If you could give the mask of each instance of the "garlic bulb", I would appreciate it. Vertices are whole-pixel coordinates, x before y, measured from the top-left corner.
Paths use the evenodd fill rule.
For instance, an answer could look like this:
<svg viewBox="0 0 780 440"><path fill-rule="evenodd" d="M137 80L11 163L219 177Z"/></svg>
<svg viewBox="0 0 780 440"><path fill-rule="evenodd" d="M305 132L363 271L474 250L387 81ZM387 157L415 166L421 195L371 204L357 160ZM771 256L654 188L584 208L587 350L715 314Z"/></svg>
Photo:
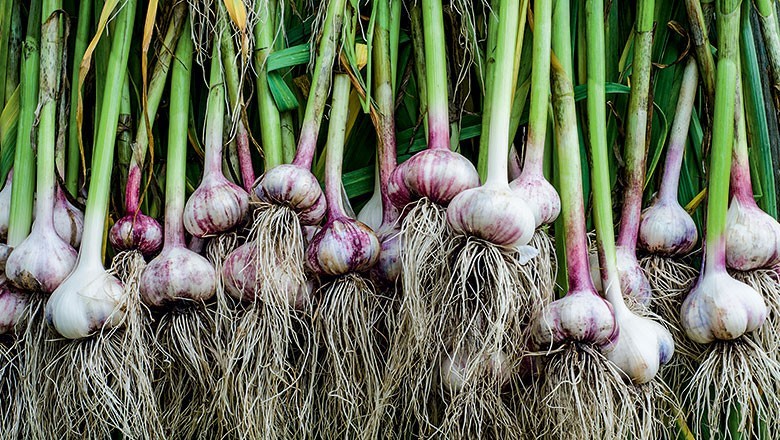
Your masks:
<svg viewBox="0 0 780 440"><path fill-rule="evenodd" d="M624 298L631 299L641 304L648 305L652 296L652 291L648 280L636 257L635 251L626 248L622 246L617 246L617 266L621 288Z"/></svg>
<svg viewBox="0 0 780 440"><path fill-rule="evenodd" d="M61 239L52 227L51 220L47 221L40 214L32 226L31 234L21 243L12 250L6 262L6 275L9 281L21 289L35 292L52 293L72 271L77 259L76 251L67 243Z"/></svg>
<svg viewBox="0 0 780 440"><path fill-rule="evenodd" d="M105 327L110 328L116 326L122 321L125 311L118 308L124 294L123 286L118 279L107 272L98 257L87 261L79 261L71 274L52 294L47 302L45 310L47 322L56 329L59 334L70 339L86 338Z"/></svg>
<svg viewBox="0 0 780 440"><path fill-rule="evenodd" d="M401 241L399 228L394 225L382 226L377 232L377 236L380 242L380 248L379 259L374 267L372 274L375 279L383 283L394 285L400 277L402 271L401 256Z"/></svg>
<svg viewBox="0 0 780 440"><path fill-rule="evenodd" d="M479 183L479 177L473 164L463 156L447 149L433 149L429 148L416 154L408 160L397 166L391 175L387 190L390 198L395 206L401 209L414 200L424 197L439 205L445 206L457 195L466 189L478 187Z"/></svg>
<svg viewBox="0 0 780 440"><path fill-rule="evenodd" d="M560 213L561 209L561 203L560 198L556 190L542 175L531 172L524 172L516 179L510 183L510 188L523 200L534 215L535 223L536 227L554 222Z"/></svg>
<svg viewBox="0 0 780 440"><path fill-rule="evenodd" d="M696 284L683 302L681 309L681 321L684 329L689 338L695 342L704 344L719 340L733 340L757 329L762 325L767 315L767 307L761 295L751 287L731 277L725 270L709 270L705 269Z"/></svg>
<svg viewBox="0 0 780 440"><path fill-rule="evenodd" d="M84 225L84 214L68 200L62 188L58 185L55 193L54 214L53 220L55 230L59 236L73 247L78 248L81 242Z"/></svg>
<svg viewBox="0 0 780 440"><path fill-rule="evenodd" d="M372 230L377 231L382 224L382 218L383 214L382 205L382 193L381 184L378 167L375 168L375 182L373 194L360 211L357 216L357 220L369 226Z"/></svg>
<svg viewBox="0 0 780 440"><path fill-rule="evenodd" d="M326 203L324 195L319 183L314 175L308 170L292 164L283 164L269 170L258 179L253 188L254 195L260 200L269 203L285 205L297 213L302 225L314 225L319 223L326 214Z"/></svg>
<svg viewBox="0 0 780 440"><path fill-rule="evenodd" d="M216 290L216 275L214 267L204 257L181 246L166 246L161 253L147 265L142 274L140 282L140 292L145 304L155 307L184 300L187 301L202 302L213 296Z"/></svg>
<svg viewBox="0 0 780 440"><path fill-rule="evenodd" d="M726 263L729 268L745 271L769 267L780 263L780 223L760 209L752 199L747 200L735 195L732 199L728 211L725 235L726 239Z"/></svg>
<svg viewBox="0 0 780 440"><path fill-rule="evenodd" d="M665 256L675 256L687 254L693 250L698 239L696 226L692 218L675 199L671 199L664 197L657 197L646 209L642 211L639 229L638 244L640 248L650 253Z"/></svg>
<svg viewBox="0 0 780 440"><path fill-rule="evenodd" d="M614 342L604 347L603 351L607 358L611 361L635 383L642 384L651 381L657 373L661 365L666 364L674 354L674 341L669 331L662 325L650 319L638 316L622 305L613 304L616 319L619 329L619 334Z"/></svg>
<svg viewBox="0 0 780 440"><path fill-rule="evenodd" d="M24 310L27 305L29 297L18 291L3 281L0 281L0 335L12 332L23 315Z"/></svg>
<svg viewBox="0 0 780 440"><path fill-rule="evenodd" d="M378 261L380 250L380 243L373 231L361 222L343 216L339 216L333 219L329 218L326 224L312 239L307 249L307 263L309 268L316 273L334 276L343 275L353 272L362 272L373 266Z"/></svg>
<svg viewBox="0 0 780 440"><path fill-rule="evenodd" d="M557 345L565 341L574 341L594 344L598 346L602 346L612 343L617 338L619 330L615 318L612 306L597 294L594 290L583 289L569 292L566 296L551 303L544 308L539 316L533 321L532 334L535 345L541 349Z"/></svg>
<svg viewBox="0 0 780 440"><path fill-rule="evenodd" d="M220 172L207 172L200 185L187 201L184 211L184 225L189 233L200 238L231 230L244 221L248 208L248 195L241 187L228 181Z"/></svg>
<svg viewBox="0 0 780 440"><path fill-rule="evenodd" d="M130 214L119 219L109 231L109 238L112 245L119 250L125 250L136 249L146 256L152 255L159 250L163 243L163 233L162 228L158 222L153 218L139 212L134 215Z"/></svg>
<svg viewBox="0 0 780 440"><path fill-rule="evenodd" d="M12 188L12 175L13 171L9 171L4 187L0 191L0 240L5 240L8 230L10 211Z"/></svg>
<svg viewBox="0 0 780 440"><path fill-rule="evenodd" d="M533 215L524 202L509 189L508 184L487 184L480 187L465 190L452 199L447 209L447 220L450 226L458 233L471 235L501 246L516 247L525 245L529 243L534 233L535 223Z"/></svg>

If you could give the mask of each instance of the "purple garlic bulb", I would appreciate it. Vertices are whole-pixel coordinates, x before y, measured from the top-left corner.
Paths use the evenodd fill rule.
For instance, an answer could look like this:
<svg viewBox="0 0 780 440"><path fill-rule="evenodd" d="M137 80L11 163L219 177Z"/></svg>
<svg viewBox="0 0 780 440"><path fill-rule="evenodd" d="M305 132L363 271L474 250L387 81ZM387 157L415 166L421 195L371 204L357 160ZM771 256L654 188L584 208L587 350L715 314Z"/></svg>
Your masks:
<svg viewBox="0 0 780 440"><path fill-rule="evenodd" d="M640 304L646 305L650 302L652 295L652 291L648 280L636 257L635 251L629 249L618 245L616 254L617 260L617 267L622 291L624 298L630 298Z"/></svg>
<svg viewBox="0 0 780 440"><path fill-rule="evenodd" d="M447 209L447 220L449 224L456 232L477 237L501 246L516 247L527 245L532 238L535 228L535 223L533 215L523 200L513 193L506 185L484 185L480 187L468 189L455 196L451 201Z"/></svg>
<svg viewBox="0 0 780 440"><path fill-rule="evenodd" d="M10 171L7 178L4 186L0 192L0 240L5 240L7 235L9 222L11 200L12 188L12 171Z"/></svg>
<svg viewBox="0 0 780 440"><path fill-rule="evenodd" d="M194 236L201 238L228 231L238 226L245 218L248 208L248 194L239 186L230 182L220 173L214 172L205 174L200 185L189 198L185 206L183 219L186 230Z"/></svg>
<svg viewBox="0 0 780 440"><path fill-rule="evenodd" d="M12 331L21 318L28 301L28 296L21 293L3 281L0 284L0 335L8 333Z"/></svg>
<svg viewBox="0 0 780 440"><path fill-rule="evenodd" d="M258 199L264 202L283 205L293 210L298 216L302 225L316 225L324 218L327 206L323 192L315 176L308 170L292 164L283 164L270 169L258 179L253 188L254 194Z"/></svg>
<svg viewBox="0 0 780 440"><path fill-rule="evenodd" d="M395 206L401 209L414 200L424 197L439 205L444 206L448 205L453 198L464 190L477 187L479 183L479 177L473 164L460 154L444 149L429 149L418 153L395 168L388 183L388 195Z"/></svg>
<svg viewBox="0 0 780 440"><path fill-rule="evenodd" d="M22 289L35 292L52 293L65 279L72 271L76 262L77 254L71 245L60 238L58 234L52 229L51 224L43 225L44 220L39 218L33 224L30 235L21 243L12 250L6 262L6 276L11 283Z"/></svg>
<svg viewBox="0 0 780 440"><path fill-rule="evenodd" d="M157 252L161 247L163 243L163 233L162 228L158 222L153 218L144 214L139 211L135 214L129 214L119 219L111 228L109 234L109 238L112 246L118 250L128 250L135 249L141 252L144 256L149 256Z"/></svg>
<svg viewBox="0 0 780 440"><path fill-rule="evenodd" d="M510 188L516 193L519 198L523 200L534 215L536 227L554 222L560 213L561 209L561 203L559 195L555 189L543 176L536 173L528 172L522 174L510 183Z"/></svg>
<svg viewBox="0 0 780 440"><path fill-rule="evenodd" d="M78 248L81 242L84 225L84 216L83 212L73 205L67 198L61 187L57 184L55 195L53 219L54 224L54 228L59 236L73 247Z"/></svg>
<svg viewBox="0 0 780 440"><path fill-rule="evenodd" d="M767 315L767 307L761 295L751 287L733 278L724 270L705 270L683 303L681 309L681 319L682 325L688 337L695 342L703 344L709 343L715 340L733 340L757 329L762 325Z"/></svg>
<svg viewBox="0 0 780 440"><path fill-rule="evenodd" d="M212 297L216 290L216 273L214 267L204 257L181 246L168 246L163 248L162 252L148 264L141 275L140 286L140 292L145 304L155 307L159 307L169 303L184 301L202 302Z"/></svg>
<svg viewBox="0 0 780 440"><path fill-rule="evenodd" d="M313 272L323 275L338 276L353 272L362 272L371 268L379 260L380 246L378 238L371 229L362 223L344 216L335 216L333 219L329 218L325 225L312 239L307 249L307 265Z"/></svg>
<svg viewBox="0 0 780 440"><path fill-rule="evenodd" d="M307 282L298 280L287 271L281 268L258 267L256 263L257 245L252 242L247 242L239 247L228 256L224 263L222 271L226 289L231 296L237 300L251 302L261 295L261 290L270 277L270 283L282 287L277 291L284 292L285 297L280 299L285 303L296 308L302 308L309 302L313 285Z"/></svg>
<svg viewBox="0 0 780 440"><path fill-rule="evenodd" d="M373 269L372 274L376 280L390 285L394 285L400 277L402 271L401 254L401 245L400 230L394 225L388 225L380 228L377 234L380 244L380 248L379 259Z"/></svg>
<svg viewBox="0 0 780 440"><path fill-rule="evenodd" d="M669 257L687 254L693 250L697 242L697 230L693 219L677 201L664 198L656 198L649 207L642 211L638 236L638 244L641 249L651 253Z"/></svg>
<svg viewBox="0 0 780 440"><path fill-rule="evenodd" d="M619 330L616 323L612 306L597 294L595 290L591 288L571 291L564 297L548 304L534 321L533 332L533 339L536 346L542 349L559 345L565 341L574 341L594 344L598 346L603 346L609 344L615 340Z"/></svg>
<svg viewBox="0 0 780 440"><path fill-rule="evenodd" d="M744 201L738 196L733 196L728 211L726 229L726 263L729 268L744 271L770 267L780 263L780 223L760 209L753 200Z"/></svg>

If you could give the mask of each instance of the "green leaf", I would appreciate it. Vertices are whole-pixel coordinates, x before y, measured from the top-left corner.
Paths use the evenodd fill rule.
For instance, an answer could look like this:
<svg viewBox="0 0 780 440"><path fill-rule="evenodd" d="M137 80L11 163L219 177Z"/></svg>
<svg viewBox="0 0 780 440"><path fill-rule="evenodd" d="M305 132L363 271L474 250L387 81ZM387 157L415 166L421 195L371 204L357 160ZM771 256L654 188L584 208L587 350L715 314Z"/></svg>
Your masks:
<svg viewBox="0 0 780 440"><path fill-rule="evenodd" d="M291 67L308 64L310 60L311 51L309 43L305 43L274 52L269 55L267 59L267 68L268 72Z"/></svg>
<svg viewBox="0 0 780 440"><path fill-rule="evenodd" d="M19 117L20 105L20 86L18 85L9 98L0 116L0 187L2 187L8 173L13 166L17 135L17 125Z"/></svg>
<svg viewBox="0 0 780 440"><path fill-rule="evenodd" d="M279 72L269 72L267 76L268 78L268 85L277 106L280 112L290 111L296 109L299 104L296 96L284 80L282 76Z"/></svg>

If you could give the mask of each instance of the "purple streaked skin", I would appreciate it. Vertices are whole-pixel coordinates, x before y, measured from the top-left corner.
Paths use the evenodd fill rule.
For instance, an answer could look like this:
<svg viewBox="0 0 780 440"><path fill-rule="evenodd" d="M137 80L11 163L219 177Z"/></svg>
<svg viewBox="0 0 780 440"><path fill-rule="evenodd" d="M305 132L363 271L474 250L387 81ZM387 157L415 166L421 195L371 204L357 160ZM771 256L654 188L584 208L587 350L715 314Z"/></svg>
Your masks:
<svg viewBox="0 0 780 440"><path fill-rule="evenodd" d="M525 203L511 191L506 184L502 186L485 185L464 191L453 198L447 209L447 221L454 230L460 233L480 238L500 246L514 247L528 244L535 228L534 220Z"/></svg>
<svg viewBox="0 0 780 440"><path fill-rule="evenodd" d="M60 185L57 185L57 189L55 193L54 218L54 227L56 232L62 239L71 244L74 248L78 248L81 242L84 225L84 213L80 210L69 201Z"/></svg>
<svg viewBox="0 0 780 440"><path fill-rule="evenodd" d="M248 193L251 193L253 183L255 182L255 175L252 163L248 132L244 124L243 120L239 119L237 127L236 138L236 143L239 162L239 167L244 190Z"/></svg>
<svg viewBox="0 0 780 440"><path fill-rule="evenodd" d="M326 203L324 195L319 183L316 178L308 169L292 164L284 164L273 168L261 176L254 185L253 193L259 200L269 203L287 206L297 214L302 225L316 225L323 219L326 212Z"/></svg>
<svg viewBox="0 0 780 440"><path fill-rule="evenodd" d="M681 322L689 338L698 343L709 343L715 340L730 340L738 338L744 334L755 330L763 324L767 314L767 308L761 295L751 287L731 277L726 270L725 245L725 237L719 237L713 248L706 251L702 270L696 283L684 301L681 308Z"/></svg>
<svg viewBox="0 0 780 440"><path fill-rule="evenodd" d="M244 221L248 208L248 195L242 188L226 179L220 172L205 175L200 185L187 201L184 214L184 221L186 229L193 235L199 237L211 236L232 230Z"/></svg>
<svg viewBox="0 0 780 440"><path fill-rule="evenodd" d="M0 335L8 333L12 331L21 318L28 301L28 295L25 295L18 291L12 286L5 282L0 282Z"/></svg>
<svg viewBox="0 0 780 440"><path fill-rule="evenodd" d="M439 148L430 148L416 154L411 158L397 167L393 172L388 183L388 197L398 209L403 209L408 203L421 198L427 198L438 205L447 206L454 197L467 189L474 188L479 185L479 177L473 164L460 154Z"/></svg>
<svg viewBox="0 0 780 440"><path fill-rule="evenodd" d="M161 225L154 219L142 213L139 204L139 197L141 174L140 169L136 166L130 166L125 194L125 216L119 219L112 227L109 233L109 239L113 247L119 250L127 250L136 249L146 256L150 256L159 251L163 243L163 233Z"/></svg>
<svg viewBox="0 0 780 440"><path fill-rule="evenodd" d="M526 146L524 166L519 176L510 182L510 187L520 198L524 200L534 214L536 227L553 222L561 212L561 203L560 198L556 190L544 177L543 171L544 155L544 135L540 140L542 144L538 145L539 141L535 139L533 130L529 130Z"/></svg>
<svg viewBox="0 0 780 440"><path fill-rule="evenodd" d="M372 278L382 284L393 286L399 279L402 271L400 230L396 224L392 224L389 226L382 226L377 232L377 236L380 242L380 252L379 259L372 270Z"/></svg>
<svg viewBox="0 0 780 440"><path fill-rule="evenodd" d="M763 211L756 203L753 194L748 158L746 152L739 148L735 148L732 157L731 179L730 184L731 200L728 211L725 235L726 239L726 263L729 268L746 271L770 267L780 263L780 223Z"/></svg>
<svg viewBox="0 0 780 440"><path fill-rule="evenodd" d="M642 304L649 304L652 297L652 290L646 276L637 259L635 250L631 250L618 246L616 250L616 256L617 266L621 289L623 296L627 298L631 298Z"/></svg>

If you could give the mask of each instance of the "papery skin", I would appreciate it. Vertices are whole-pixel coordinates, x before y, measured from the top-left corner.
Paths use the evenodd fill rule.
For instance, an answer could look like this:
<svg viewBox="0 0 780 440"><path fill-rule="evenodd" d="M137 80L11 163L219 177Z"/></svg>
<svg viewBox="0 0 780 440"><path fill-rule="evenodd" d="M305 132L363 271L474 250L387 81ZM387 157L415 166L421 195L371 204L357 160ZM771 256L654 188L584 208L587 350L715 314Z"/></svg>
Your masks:
<svg viewBox="0 0 780 440"><path fill-rule="evenodd" d="M333 219L329 219L325 226L314 236L307 249L307 265L316 274L335 276L344 275L348 273L365 271L372 267L379 260L380 243L373 231L363 223L343 216L339 216Z"/></svg>
<svg viewBox="0 0 780 440"><path fill-rule="evenodd" d="M619 330L615 318L612 306L602 298L593 290L584 289L569 292L566 296L551 303L544 308L539 316L534 320L533 337L535 344L541 349L547 348L558 345L566 341L575 341L585 343L590 343L600 346L612 343L618 335Z"/></svg>
<svg viewBox="0 0 780 440"><path fill-rule="evenodd" d="M301 309L310 302L311 293L314 287L311 281L304 283L298 282L286 271L281 268L261 268L264 272L263 276L257 273L258 267L253 262L257 251L255 243L247 242L239 247L227 257L223 265L222 274L224 278L226 289L231 296L237 300L251 302L261 295L260 291L263 287L264 277L275 277L274 284L282 287L279 292L286 292L285 303L297 309Z"/></svg>
<svg viewBox="0 0 780 440"><path fill-rule="evenodd" d="M52 230L34 223L31 233L25 240L13 249L6 262L6 275L9 281L19 288L33 292L51 293L66 279L73 269L77 258L76 251Z"/></svg>
<svg viewBox="0 0 780 440"><path fill-rule="evenodd" d="M19 322L28 303L28 295L23 294L7 284L4 280L0 280L0 335L8 333L13 331L15 326Z"/></svg>
<svg viewBox="0 0 780 440"><path fill-rule="evenodd" d="M84 214L67 199L64 192L61 187L57 185L53 214L54 229L61 238L75 248L79 247L81 242L84 225Z"/></svg>
<svg viewBox="0 0 780 440"><path fill-rule="evenodd" d="M767 315L767 308L763 298L758 292L749 286L729 276L724 270L715 270L702 274L696 284L683 302L681 309L681 322L688 337L695 342L703 344L710 343L716 340L732 340L740 337L759 328L765 320Z"/></svg>
<svg viewBox="0 0 780 440"><path fill-rule="evenodd" d="M183 219L185 228L191 235L201 238L232 230L244 221L248 208L248 194L240 187L230 182L218 173L207 173L200 185L190 197L185 206Z"/></svg>
<svg viewBox="0 0 780 440"><path fill-rule="evenodd" d="M431 202L443 206L448 205L453 198L464 190L477 187L480 182L476 169L470 161L461 155L446 149L428 149L418 153L408 160L397 166L391 175L387 187L388 195L390 199L397 208L402 209L411 202L420 198L428 198Z"/></svg>
<svg viewBox="0 0 780 440"><path fill-rule="evenodd" d="M473 188L462 192L453 198L447 209L447 220L449 224L456 232L477 237L498 245L510 247L521 246L528 244L533 236L535 225L534 217L524 201L511 192L508 187L484 185L478 188Z"/></svg>
<svg viewBox="0 0 780 440"><path fill-rule="evenodd" d="M669 331L660 324L650 319L638 316L626 309L616 311L616 316L619 328L619 335L613 343L602 348L606 356L611 361L636 384L642 384L650 382L656 375L661 365L666 364L674 354L674 341Z"/></svg>
<svg viewBox="0 0 780 440"><path fill-rule="evenodd" d="M744 203L738 196L733 197L728 210L725 236L726 240L726 250L725 254L727 267L738 270L745 271L770 267L780 263L780 224L773 218L764 212L753 202Z"/></svg>
<svg viewBox="0 0 780 440"><path fill-rule="evenodd" d="M548 181L538 174L528 172L521 175L510 183L510 187L517 196L523 200L534 215L535 223L536 227L554 222L560 214L561 210L561 203L560 198L556 190Z"/></svg>
<svg viewBox="0 0 780 440"><path fill-rule="evenodd" d="M321 222L325 215L327 206L322 188L314 175L308 170L292 164L283 164L270 169L258 179L253 188L254 194L260 201L287 206L293 210L298 216L302 225L315 225Z"/></svg>
<svg viewBox="0 0 780 440"><path fill-rule="evenodd" d="M12 190L12 175L13 171L11 170L8 175L5 184L0 192L0 240L4 241L7 235L9 222Z"/></svg>
<svg viewBox="0 0 780 440"><path fill-rule="evenodd" d="M616 252L617 266L621 288L624 298L631 298L641 304L648 305L652 297L652 290L648 280L637 259L635 252L619 245Z"/></svg>
<svg viewBox="0 0 780 440"><path fill-rule="evenodd" d="M135 249L141 252L144 256L149 256L159 251L163 243L163 231L161 225L155 219L140 212L134 215L127 215L119 219L109 231L109 238L112 245L119 250L128 250Z"/></svg>
<svg viewBox="0 0 780 440"><path fill-rule="evenodd" d="M685 255L695 248L698 238L696 226L691 216L675 200L671 201L658 198L651 205L642 211L639 229L638 244L641 249L650 253L668 257Z"/></svg>
<svg viewBox="0 0 780 440"><path fill-rule="evenodd" d="M140 293L145 304L155 307L161 307L167 304L182 301L202 302L212 297L216 290L216 273L212 264L202 256L183 247L171 246L163 249L162 253L148 264L142 274L140 282Z"/></svg>
<svg viewBox="0 0 780 440"><path fill-rule="evenodd" d="M124 317L124 311L117 309L124 294L123 286L118 279L107 273L99 262L93 262L89 264L79 264L72 274L54 291L47 302L45 311L47 322L56 329L59 334L69 339L77 339L89 337L104 328L112 328L119 324Z"/></svg>

